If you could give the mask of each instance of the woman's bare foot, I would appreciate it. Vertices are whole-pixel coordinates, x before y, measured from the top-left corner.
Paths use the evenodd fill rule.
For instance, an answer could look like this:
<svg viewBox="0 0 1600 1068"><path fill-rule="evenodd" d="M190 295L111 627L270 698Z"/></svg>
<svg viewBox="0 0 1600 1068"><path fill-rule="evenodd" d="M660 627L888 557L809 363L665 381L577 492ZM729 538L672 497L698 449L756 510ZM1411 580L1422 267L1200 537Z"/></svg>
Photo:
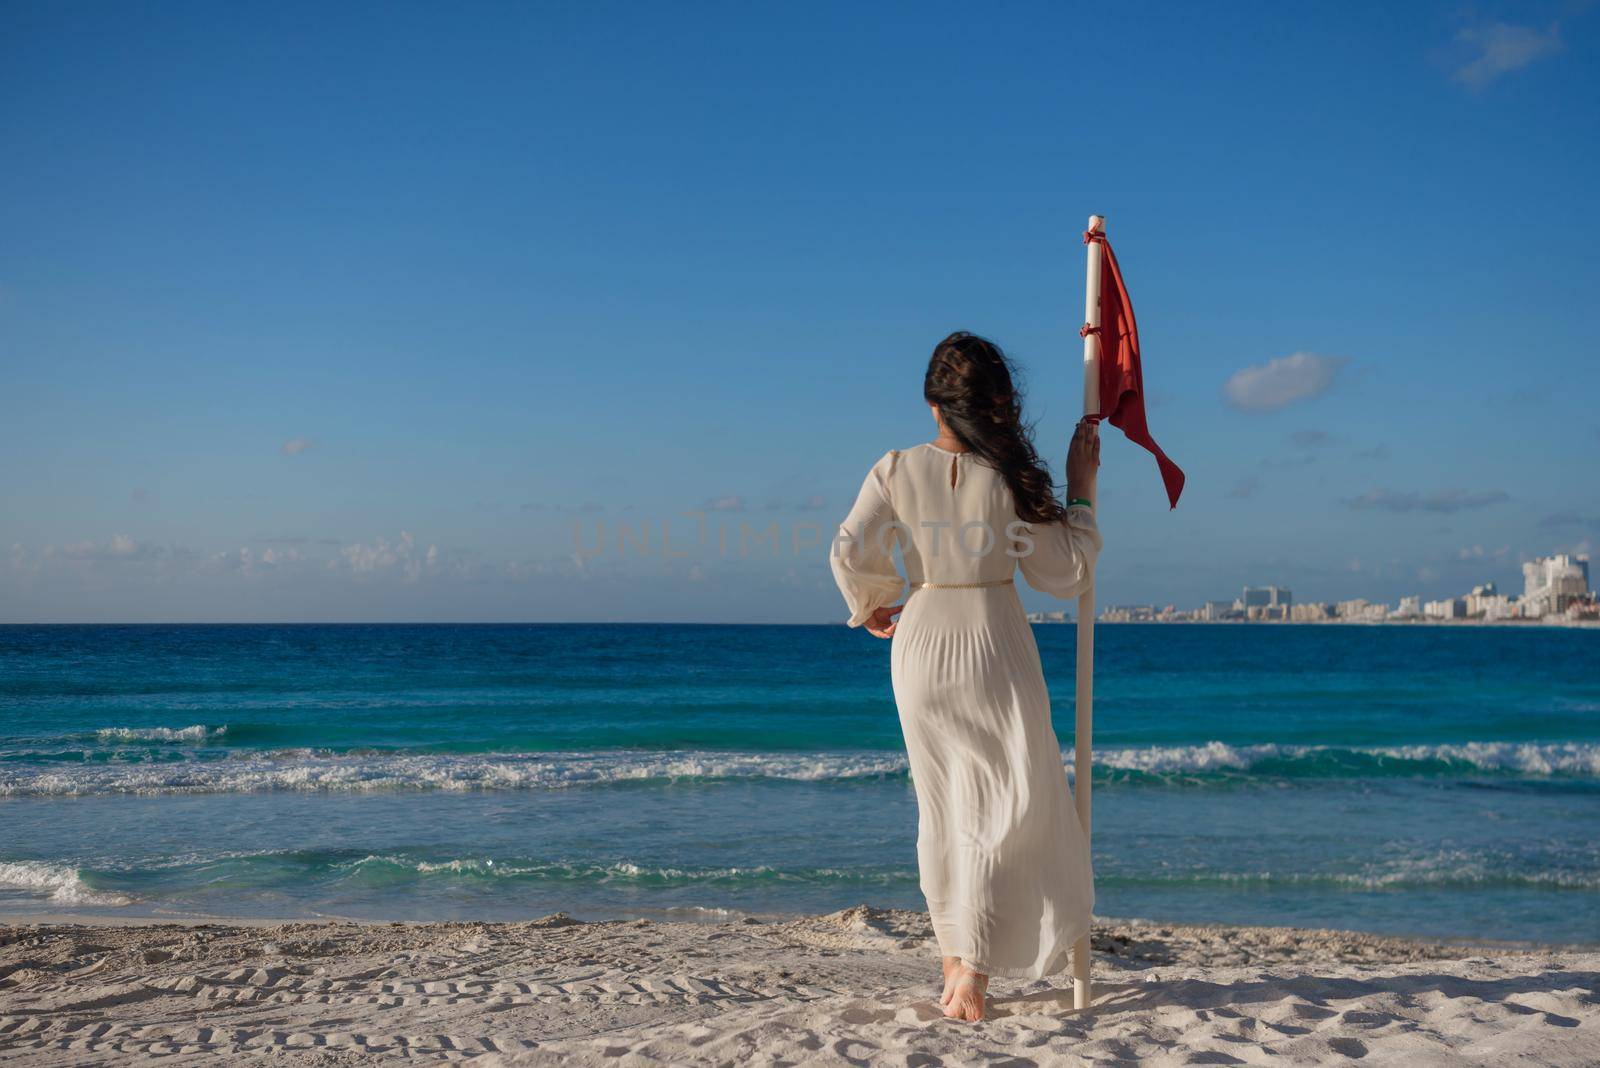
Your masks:
<svg viewBox="0 0 1600 1068"><path fill-rule="evenodd" d="M943 977L943 987L939 1001L940 1005L944 1006L948 1004L951 996L955 978L959 972L961 962L959 957L945 956L941 958Z"/></svg>
<svg viewBox="0 0 1600 1068"><path fill-rule="evenodd" d="M942 1014L946 1017L972 1023L980 1022L984 1017L986 1005L985 998L988 976L961 964L950 988L950 996Z"/></svg>

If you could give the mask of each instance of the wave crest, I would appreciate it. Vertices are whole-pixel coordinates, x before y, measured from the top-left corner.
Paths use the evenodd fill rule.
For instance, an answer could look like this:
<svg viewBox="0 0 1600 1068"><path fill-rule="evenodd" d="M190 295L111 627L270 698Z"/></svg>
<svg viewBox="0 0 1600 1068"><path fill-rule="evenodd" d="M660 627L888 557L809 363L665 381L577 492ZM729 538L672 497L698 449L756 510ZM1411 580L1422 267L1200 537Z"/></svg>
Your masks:
<svg viewBox="0 0 1600 1068"><path fill-rule="evenodd" d="M840 782L906 778L909 764L903 753L880 751L785 753L693 751L451 754L376 752L334 754L303 749L262 752L236 750L202 759L76 765L0 764L0 797L196 793L546 790L593 786L733 780L783 780L799 782ZM1095 752L1096 779L1134 783L1199 784L1236 781L1416 777L1484 777L1600 779L1600 743L1477 742L1360 748L1270 743L1238 745L1214 741L1198 745L1103 749ZM1070 777L1073 759L1069 751L1062 756Z"/></svg>
<svg viewBox="0 0 1600 1068"><path fill-rule="evenodd" d="M114 727L98 729L95 733L97 740L104 744L136 742L158 742L175 743L200 742L223 737L228 729L226 725L212 727L200 723L181 728L156 727L144 728Z"/></svg>
<svg viewBox="0 0 1600 1068"><path fill-rule="evenodd" d="M124 894L97 890L85 883L77 869L64 864L34 861L0 862L0 887L46 896L54 903L71 906L122 906L131 904L133 899Z"/></svg>
<svg viewBox="0 0 1600 1068"><path fill-rule="evenodd" d="M1269 743L1236 746L1214 740L1200 745L1121 749L1096 752L1095 764L1106 768L1151 774L1271 771L1281 774L1314 777L1330 776L1342 771L1346 774L1414 774L1430 772L1506 772L1537 776L1569 775L1600 778L1600 743L1473 742L1377 747L1344 747Z"/></svg>
<svg viewBox="0 0 1600 1068"><path fill-rule="evenodd" d="M0 796L74 796L96 794L181 794L227 792L360 792L407 789L456 791L570 788L575 786L738 779L778 779L798 781L833 781L904 776L908 764L904 756L884 753L788 754L692 752L682 753L570 753L459 755L435 754L320 755L303 749L198 762L122 765L87 765L68 768L0 767Z"/></svg>

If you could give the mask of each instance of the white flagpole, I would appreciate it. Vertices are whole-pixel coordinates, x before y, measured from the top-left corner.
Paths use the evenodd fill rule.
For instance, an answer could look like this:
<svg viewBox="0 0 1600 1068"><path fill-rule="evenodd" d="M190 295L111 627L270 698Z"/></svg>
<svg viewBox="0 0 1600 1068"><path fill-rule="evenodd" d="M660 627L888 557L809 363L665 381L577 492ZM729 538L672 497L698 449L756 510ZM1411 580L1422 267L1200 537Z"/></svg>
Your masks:
<svg viewBox="0 0 1600 1068"><path fill-rule="evenodd" d="M1075 805L1088 849L1091 820L1092 735L1095 593L1092 581L1078 599L1076 681L1076 713L1074 747ZM1085 323L1093 329L1101 325L1100 293L1103 258L1097 241L1086 242ZM1099 334L1087 331L1083 338L1084 394L1084 415L1099 415ZM1076 1009L1088 1009L1092 1003L1090 934L1086 931L1073 950L1074 1002ZM1104 233L1105 217L1091 215L1086 229L1091 233Z"/></svg>

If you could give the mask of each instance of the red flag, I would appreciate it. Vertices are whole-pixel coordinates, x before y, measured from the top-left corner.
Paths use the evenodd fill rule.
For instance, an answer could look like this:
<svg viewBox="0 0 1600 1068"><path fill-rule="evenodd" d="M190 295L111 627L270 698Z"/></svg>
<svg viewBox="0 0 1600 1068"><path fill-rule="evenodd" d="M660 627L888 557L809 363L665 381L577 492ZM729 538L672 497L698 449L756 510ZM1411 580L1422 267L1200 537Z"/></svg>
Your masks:
<svg viewBox="0 0 1600 1068"><path fill-rule="evenodd" d="M1085 233L1085 242L1097 241L1103 250L1100 304L1099 416L1123 431L1128 439L1151 452L1156 458L1171 507L1175 507L1185 482L1185 475L1166 455L1151 437L1146 420L1138 335L1131 302L1113 251L1103 232Z"/></svg>

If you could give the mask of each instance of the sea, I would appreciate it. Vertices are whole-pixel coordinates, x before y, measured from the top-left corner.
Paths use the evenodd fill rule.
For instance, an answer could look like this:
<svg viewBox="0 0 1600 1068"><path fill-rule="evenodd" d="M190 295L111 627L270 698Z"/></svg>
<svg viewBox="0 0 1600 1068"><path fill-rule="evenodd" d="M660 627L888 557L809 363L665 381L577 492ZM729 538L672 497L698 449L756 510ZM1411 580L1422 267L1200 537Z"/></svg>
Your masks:
<svg viewBox="0 0 1600 1068"><path fill-rule="evenodd" d="M889 681L889 644L841 626L540 625L0 626L0 915L512 920L550 914L707 920L829 911L856 904L920 908L915 855L916 805ZM1600 631L1543 627L1117 624L1098 628L1092 826L1098 916L1162 921L1313 926L1489 942L1600 945ZM1072 764L1075 628L1036 625L1065 766Z"/></svg>

